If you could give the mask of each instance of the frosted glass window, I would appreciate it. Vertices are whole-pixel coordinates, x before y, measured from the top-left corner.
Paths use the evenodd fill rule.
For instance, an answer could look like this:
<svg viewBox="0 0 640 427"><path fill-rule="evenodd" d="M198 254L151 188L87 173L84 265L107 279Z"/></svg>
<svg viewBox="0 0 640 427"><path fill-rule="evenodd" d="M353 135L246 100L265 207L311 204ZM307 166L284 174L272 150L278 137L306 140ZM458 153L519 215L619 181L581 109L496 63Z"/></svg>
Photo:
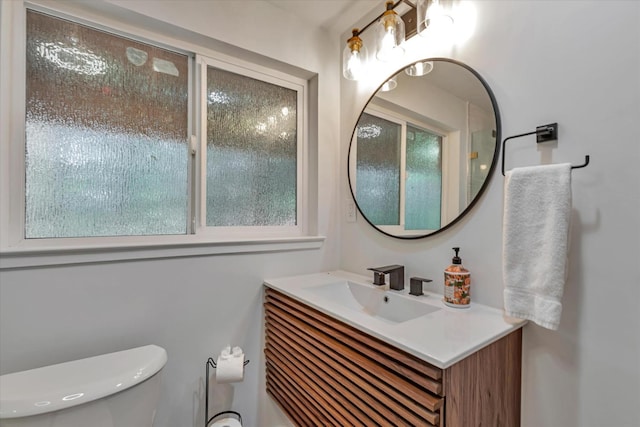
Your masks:
<svg viewBox="0 0 640 427"><path fill-rule="evenodd" d="M183 55L36 12L27 11L26 75L26 238L43 238L178 234L186 234L188 219L188 57Z"/></svg>
<svg viewBox="0 0 640 427"><path fill-rule="evenodd" d="M406 157L405 216L405 230L430 230L441 229L441 192L442 187L441 158L442 137L427 131L411 125L407 125Z"/></svg>
<svg viewBox="0 0 640 427"><path fill-rule="evenodd" d="M291 89L224 70L208 66L207 71L207 136L206 225L231 227L244 226L295 226L297 221L297 91Z"/></svg>
<svg viewBox="0 0 640 427"><path fill-rule="evenodd" d="M375 225L400 225L400 170L401 148L401 125L363 112L359 120L357 128L356 199L360 208L370 222Z"/></svg>

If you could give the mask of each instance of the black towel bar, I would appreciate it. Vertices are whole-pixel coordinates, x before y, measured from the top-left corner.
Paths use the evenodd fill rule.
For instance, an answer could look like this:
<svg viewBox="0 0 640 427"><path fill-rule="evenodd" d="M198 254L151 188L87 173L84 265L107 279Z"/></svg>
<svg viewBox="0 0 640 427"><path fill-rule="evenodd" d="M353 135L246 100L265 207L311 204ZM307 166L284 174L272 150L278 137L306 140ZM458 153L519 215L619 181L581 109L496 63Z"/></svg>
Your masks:
<svg viewBox="0 0 640 427"><path fill-rule="evenodd" d="M557 140L558 130L558 123L553 123L548 125L538 126L535 131L515 135L505 138L502 144L502 175L505 176L505 161L506 155L505 146L507 141L513 139L525 136L536 134L536 142L539 143ZM580 165L571 166L572 169L584 168L590 163L590 156L586 154L584 163Z"/></svg>

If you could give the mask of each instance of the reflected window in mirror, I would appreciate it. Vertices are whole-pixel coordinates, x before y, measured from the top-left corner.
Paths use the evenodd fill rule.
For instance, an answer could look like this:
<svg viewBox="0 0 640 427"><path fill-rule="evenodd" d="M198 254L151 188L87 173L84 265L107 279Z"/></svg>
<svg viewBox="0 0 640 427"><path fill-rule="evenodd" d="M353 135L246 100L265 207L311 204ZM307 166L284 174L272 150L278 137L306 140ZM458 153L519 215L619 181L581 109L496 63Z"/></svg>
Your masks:
<svg viewBox="0 0 640 427"><path fill-rule="evenodd" d="M441 228L442 164L442 145L443 137L423 128L407 124L405 183L406 206L405 217L405 230L435 230Z"/></svg>
<svg viewBox="0 0 640 427"><path fill-rule="evenodd" d="M368 220L377 226L390 232L399 234L432 231L441 228L442 209L443 143L445 133L428 125L415 122L397 112L369 108L360 118L355 135L354 148L357 152L355 168L355 190L359 205L367 214Z"/></svg>
<svg viewBox="0 0 640 427"><path fill-rule="evenodd" d="M359 121L356 135L357 141L358 159L356 167L356 191L358 199L364 209L370 214L368 218L376 225L400 225L400 220L401 166L402 124L371 114L364 113Z"/></svg>

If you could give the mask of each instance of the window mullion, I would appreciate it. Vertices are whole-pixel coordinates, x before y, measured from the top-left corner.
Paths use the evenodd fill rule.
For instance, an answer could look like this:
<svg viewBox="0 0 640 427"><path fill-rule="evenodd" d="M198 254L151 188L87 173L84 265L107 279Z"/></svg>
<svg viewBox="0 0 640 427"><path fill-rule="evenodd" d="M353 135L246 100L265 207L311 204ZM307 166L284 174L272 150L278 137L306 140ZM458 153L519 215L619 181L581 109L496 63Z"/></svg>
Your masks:
<svg viewBox="0 0 640 427"><path fill-rule="evenodd" d="M188 211L187 218L188 222L187 229L187 234L196 234L197 209L198 205L197 195L198 183L197 185L198 171L197 161L198 157L198 141L197 137L198 121L198 107L199 99L196 92L198 87L196 79L197 73L197 66L195 63L195 57L193 54L188 63L189 74L188 89L188 95L189 99L188 106L188 130L189 137L188 160L188 190L189 194L188 201Z"/></svg>
<svg viewBox="0 0 640 427"><path fill-rule="evenodd" d="M308 130L306 126L308 122L308 112L306 99L307 95L307 90L299 90L297 94L297 103L298 107L297 122L297 163L296 196L296 225L300 230L302 235L308 232L305 213L308 211L308 176L304 173L308 168L308 160L307 147L304 142L308 136ZM303 114L299 114L302 110Z"/></svg>
<svg viewBox="0 0 640 427"><path fill-rule="evenodd" d="M205 59L201 55L196 55L196 62L198 71L197 75L198 107L198 120L197 124L198 130L197 134L199 143L198 157L198 177L199 189L197 198L199 202L197 220L197 230L202 232L206 227L206 201L207 181L206 183L207 163L207 87L206 83L207 79L207 64Z"/></svg>

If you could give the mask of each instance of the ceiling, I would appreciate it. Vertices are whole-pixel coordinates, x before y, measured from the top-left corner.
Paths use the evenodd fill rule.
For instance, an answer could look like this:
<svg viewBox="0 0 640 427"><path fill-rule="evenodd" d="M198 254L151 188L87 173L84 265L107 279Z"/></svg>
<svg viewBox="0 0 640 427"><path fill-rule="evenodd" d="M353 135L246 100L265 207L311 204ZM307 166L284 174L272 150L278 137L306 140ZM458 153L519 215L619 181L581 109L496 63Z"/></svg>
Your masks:
<svg viewBox="0 0 640 427"><path fill-rule="evenodd" d="M334 32L343 32L353 26L356 22L375 8L379 6L381 13L384 9L385 0L265 0L273 5L284 10L317 27L321 28Z"/></svg>

